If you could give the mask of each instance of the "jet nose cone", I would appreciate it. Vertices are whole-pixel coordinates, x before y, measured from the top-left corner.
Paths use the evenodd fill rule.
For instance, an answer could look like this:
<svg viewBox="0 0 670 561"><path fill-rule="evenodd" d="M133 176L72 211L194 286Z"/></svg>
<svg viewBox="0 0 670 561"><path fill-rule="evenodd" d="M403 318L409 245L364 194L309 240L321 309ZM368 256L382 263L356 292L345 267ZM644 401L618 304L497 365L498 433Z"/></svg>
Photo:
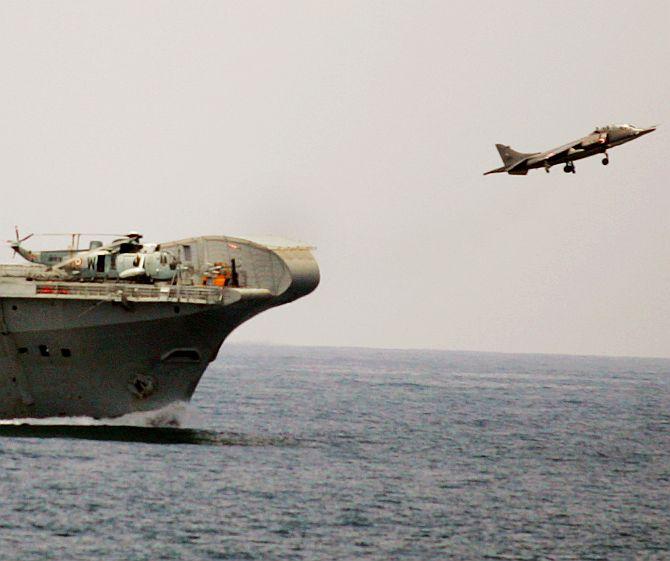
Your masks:
<svg viewBox="0 0 670 561"><path fill-rule="evenodd" d="M638 136L641 136L655 131L657 127L655 126L651 126L651 127L640 129L637 133Z"/></svg>

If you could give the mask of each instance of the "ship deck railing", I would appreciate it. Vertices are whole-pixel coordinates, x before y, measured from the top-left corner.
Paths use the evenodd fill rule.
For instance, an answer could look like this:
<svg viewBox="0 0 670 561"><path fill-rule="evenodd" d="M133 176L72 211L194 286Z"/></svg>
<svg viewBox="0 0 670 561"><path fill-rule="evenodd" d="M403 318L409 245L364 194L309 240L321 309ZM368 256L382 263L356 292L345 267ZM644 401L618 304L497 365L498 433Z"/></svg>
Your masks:
<svg viewBox="0 0 670 561"><path fill-rule="evenodd" d="M39 281L35 283L35 296L70 298L105 299L121 301L125 300L142 301L165 301L208 304L216 304L224 301L224 291L221 287L172 285L168 286L140 285L128 283L77 283Z"/></svg>
<svg viewBox="0 0 670 561"><path fill-rule="evenodd" d="M152 284L143 284L126 281L110 281L98 282L76 281L68 279L63 272L56 273L47 271L44 266L30 265L0 265L0 298L31 298L103 300L123 302L127 301L187 303L200 304L219 304L228 305L243 300L265 300L276 295L267 288L253 287L224 287L208 285L204 286L187 284L180 282L173 284L162 283Z"/></svg>

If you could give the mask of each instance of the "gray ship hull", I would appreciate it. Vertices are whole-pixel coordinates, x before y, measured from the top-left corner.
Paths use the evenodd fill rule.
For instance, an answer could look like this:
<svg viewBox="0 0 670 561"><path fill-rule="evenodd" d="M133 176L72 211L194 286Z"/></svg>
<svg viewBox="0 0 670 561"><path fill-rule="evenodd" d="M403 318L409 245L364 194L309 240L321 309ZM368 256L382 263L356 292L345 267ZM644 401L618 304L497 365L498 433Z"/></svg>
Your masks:
<svg viewBox="0 0 670 561"><path fill-rule="evenodd" d="M0 347L0 418L67 416L115 417L133 412L154 410L174 402L190 400L209 363L214 360L225 338L239 325L260 312L303 296L315 288L319 280L318 268L307 248L269 249L237 239L234 247L246 242L251 247L239 262L248 264L247 276L256 275L255 285L238 288L190 287L141 287L120 283L96 284L42 281L31 279L0 283ZM276 262L264 272L254 271L254 255L263 262L266 258L269 251Z"/></svg>

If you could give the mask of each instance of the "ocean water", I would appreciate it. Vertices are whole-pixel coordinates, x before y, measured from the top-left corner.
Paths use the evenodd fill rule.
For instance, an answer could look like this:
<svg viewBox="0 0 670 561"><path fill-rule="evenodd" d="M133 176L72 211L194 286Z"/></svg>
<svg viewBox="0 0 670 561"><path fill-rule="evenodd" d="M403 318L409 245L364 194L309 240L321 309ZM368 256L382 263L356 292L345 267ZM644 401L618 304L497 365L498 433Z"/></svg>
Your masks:
<svg viewBox="0 0 670 561"><path fill-rule="evenodd" d="M0 423L0 560L41 560L276 559L280 560L397 559L670 560L670 360L440 352L246 346L225 345L217 361L207 371L191 405L179 404L157 413L104 422L82 418Z"/></svg>

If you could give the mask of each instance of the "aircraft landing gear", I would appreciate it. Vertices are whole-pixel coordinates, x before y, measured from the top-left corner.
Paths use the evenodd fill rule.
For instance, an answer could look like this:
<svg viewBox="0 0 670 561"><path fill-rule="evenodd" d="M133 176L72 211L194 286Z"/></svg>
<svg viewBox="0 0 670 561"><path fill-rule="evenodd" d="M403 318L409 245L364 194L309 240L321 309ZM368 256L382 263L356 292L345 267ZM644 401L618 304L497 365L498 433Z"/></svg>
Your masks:
<svg viewBox="0 0 670 561"><path fill-rule="evenodd" d="M609 158L606 152L602 160L602 164L604 165L608 165L609 163Z"/></svg>
<svg viewBox="0 0 670 561"><path fill-rule="evenodd" d="M567 162L562 170L566 173L576 173L575 167L573 162Z"/></svg>
<svg viewBox="0 0 670 561"><path fill-rule="evenodd" d="M545 165L544 168L546 173L550 173L550 167L549 165Z"/></svg>

